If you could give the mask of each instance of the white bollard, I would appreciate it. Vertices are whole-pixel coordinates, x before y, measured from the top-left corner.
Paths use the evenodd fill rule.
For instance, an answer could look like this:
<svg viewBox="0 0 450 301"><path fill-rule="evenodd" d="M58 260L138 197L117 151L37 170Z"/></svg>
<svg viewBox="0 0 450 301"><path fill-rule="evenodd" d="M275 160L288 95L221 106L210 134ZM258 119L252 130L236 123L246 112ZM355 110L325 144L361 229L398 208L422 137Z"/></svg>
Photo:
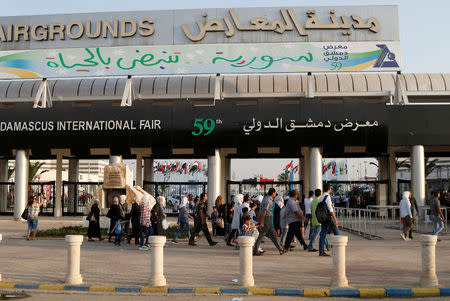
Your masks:
<svg viewBox="0 0 450 301"><path fill-rule="evenodd" d="M435 253L435 247L437 240L437 235L421 235L422 247L422 274L420 280L420 285L423 287L438 287L438 279L436 274Z"/></svg>
<svg viewBox="0 0 450 301"><path fill-rule="evenodd" d="M346 247L348 240L348 236L337 235L335 236L330 236L329 240L333 247L332 255L333 257L333 266L334 272L331 283L331 287L348 287L348 280L346 276Z"/></svg>
<svg viewBox="0 0 450 301"><path fill-rule="evenodd" d="M242 287L250 287L254 286L253 267L253 257L252 250L256 239L252 236L239 236L238 239L240 250L240 271L239 282Z"/></svg>
<svg viewBox="0 0 450 301"><path fill-rule="evenodd" d="M151 270L150 285L154 287L159 287L166 286L166 279L164 275L164 246L166 242L166 236L149 236L149 243L151 247Z"/></svg>
<svg viewBox="0 0 450 301"><path fill-rule="evenodd" d="M68 245L68 269L66 278L65 283L71 285L78 285L82 283L82 278L80 272L80 247L83 241L83 235L66 235L65 240Z"/></svg>

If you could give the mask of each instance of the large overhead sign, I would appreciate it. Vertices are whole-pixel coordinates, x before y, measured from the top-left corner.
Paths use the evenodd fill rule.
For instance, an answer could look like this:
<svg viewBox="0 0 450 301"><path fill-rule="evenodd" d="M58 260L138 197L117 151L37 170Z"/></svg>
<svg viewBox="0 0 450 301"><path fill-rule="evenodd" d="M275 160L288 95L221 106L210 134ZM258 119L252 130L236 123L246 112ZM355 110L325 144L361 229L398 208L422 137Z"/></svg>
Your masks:
<svg viewBox="0 0 450 301"><path fill-rule="evenodd" d="M53 77L191 74L215 73L307 72L368 71L395 71L400 69L400 50L398 30L397 11L396 6L366 6L362 7L314 8L252 8L160 11L20 17L16 18L0 18L0 78L20 77L24 78Z"/></svg>

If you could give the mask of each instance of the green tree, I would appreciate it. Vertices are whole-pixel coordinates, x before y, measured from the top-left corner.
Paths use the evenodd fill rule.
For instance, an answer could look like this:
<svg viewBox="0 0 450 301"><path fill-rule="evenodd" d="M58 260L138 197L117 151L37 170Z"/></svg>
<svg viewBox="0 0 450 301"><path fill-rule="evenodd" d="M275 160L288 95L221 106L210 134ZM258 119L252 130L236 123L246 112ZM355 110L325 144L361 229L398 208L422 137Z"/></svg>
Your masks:
<svg viewBox="0 0 450 301"><path fill-rule="evenodd" d="M8 181L9 181L14 173L15 169L16 168L8 168Z"/></svg>
<svg viewBox="0 0 450 301"><path fill-rule="evenodd" d="M341 184L335 183L331 183L332 191L335 193L333 194L337 194L342 186Z"/></svg>
<svg viewBox="0 0 450 301"><path fill-rule="evenodd" d="M43 174L49 171L50 170L40 170L41 168L45 163L42 163L38 161L34 163L30 163L29 166L28 178L29 182L33 182L35 179L39 177ZM15 172L15 167L13 168L8 168L8 180L10 179Z"/></svg>
<svg viewBox="0 0 450 301"><path fill-rule="evenodd" d="M277 181L280 182L287 182L285 183L289 182L290 178L289 180L289 174L287 173L280 173L277 177ZM288 184L284 184L285 186L285 190L288 191L289 191L289 186ZM282 184L278 184L276 185L277 187L282 186Z"/></svg>
<svg viewBox="0 0 450 301"><path fill-rule="evenodd" d="M49 170L40 170L41 168L45 163L42 163L38 161L37 162L29 164L29 171L28 178L29 182L33 182L36 178L38 178L43 174L47 172L49 172Z"/></svg>

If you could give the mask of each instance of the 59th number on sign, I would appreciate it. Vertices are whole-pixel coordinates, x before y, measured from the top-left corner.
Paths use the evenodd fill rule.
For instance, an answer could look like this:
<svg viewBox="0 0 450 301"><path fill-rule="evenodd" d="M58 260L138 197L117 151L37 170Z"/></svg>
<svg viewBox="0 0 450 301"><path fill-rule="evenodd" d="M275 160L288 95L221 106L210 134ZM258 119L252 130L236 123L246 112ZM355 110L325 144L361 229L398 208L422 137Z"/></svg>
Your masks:
<svg viewBox="0 0 450 301"><path fill-rule="evenodd" d="M209 119L198 118L194 120L192 135L195 136L199 136L201 135L206 136L210 134L215 130L216 124L222 124L222 120L218 119L219 120Z"/></svg>

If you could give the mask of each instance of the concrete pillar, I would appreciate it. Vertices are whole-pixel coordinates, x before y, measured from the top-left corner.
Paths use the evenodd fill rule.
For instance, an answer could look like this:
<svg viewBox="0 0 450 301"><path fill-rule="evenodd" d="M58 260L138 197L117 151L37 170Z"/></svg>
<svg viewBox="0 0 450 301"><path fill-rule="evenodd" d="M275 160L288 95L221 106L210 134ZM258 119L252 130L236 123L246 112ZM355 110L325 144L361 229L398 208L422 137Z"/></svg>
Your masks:
<svg viewBox="0 0 450 301"><path fill-rule="evenodd" d="M166 286L166 279L164 275L164 246L166 242L166 236L149 236L149 242L152 250L151 255L151 267L150 286L157 287Z"/></svg>
<svg viewBox="0 0 450 301"><path fill-rule="evenodd" d="M28 195L28 181L29 165L28 154L26 150L16 150L15 175L15 185L14 189L15 193L14 204L14 220L21 220L21 216L26 206Z"/></svg>
<svg viewBox="0 0 450 301"><path fill-rule="evenodd" d="M143 187L143 177L142 170L143 166L142 161L142 155L138 154L136 156L136 181L135 185L142 187Z"/></svg>
<svg viewBox="0 0 450 301"><path fill-rule="evenodd" d="M386 206L387 205L388 197L388 184L377 184L376 187L376 205ZM382 157L378 158L378 180L387 180L388 178L389 162L389 158L385 157Z"/></svg>
<svg viewBox="0 0 450 301"><path fill-rule="evenodd" d="M437 235L421 235L422 249L422 274L420 280L420 286L425 287L438 287L438 279L436 274L435 253L435 247L437 240Z"/></svg>
<svg viewBox="0 0 450 301"><path fill-rule="evenodd" d="M83 241L83 235L66 235L65 238L68 248L68 269L66 278L65 283L71 285L78 285L82 283L82 278L80 272L80 247Z"/></svg>
<svg viewBox="0 0 450 301"><path fill-rule="evenodd" d="M2 234L0 234L0 245L2 241ZM0 283L2 281L2 277L0 273Z"/></svg>
<svg viewBox="0 0 450 301"><path fill-rule="evenodd" d="M347 236L338 235L336 236L331 236L328 238L333 247L332 255L333 257L333 274L331 284L332 287L348 287L348 281L346 275L346 247L348 240Z"/></svg>
<svg viewBox="0 0 450 301"><path fill-rule="evenodd" d="M73 183L68 186L68 212L70 212L75 213L77 209L77 205L78 195L77 186ZM79 176L79 160L77 159L69 159L68 177L68 181L71 182L78 182Z"/></svg>
<svg viewBox="0 0 450 301"><path fill-rule="evenodd" d="M411 178L412 194L416 199L418 206L424 206L425 204L426 193L425 190L425 166L424 147L421 145L412 146L411 153Z"/></svg>
<svg viewBox="0 0 450 301"><path fill-rule="evenodd" d="M55 189L54 210L54 216L57 217L61 217L62 215L63 203L62 184L62 171L63 155L59 153L56 156L56 174Z"/></svg>
<svg viewBox="0 0 450 301"><path fill-rule="evenodd" d="M109 160L110 164L121 163L122 161L122 156L120 155L110 155L110 159Z"/></svg>
<svg viewBox="0 0 450 301"><path fill-rule="evenodd" d="M309 163L310 169L310 186L308 191L310 190L314 190L318 188L323 189L322 171L323 172L322 156L320 148L316 147L311 147L309 152L310 156L309 161L310 159L310 165Z"/></svg>
<svg viewBox="0 0 450 301"><path fill-rule="evenodd" d="M231 159L227 158L226 159L226 155L222 150L221 152L221 182L219 194L223 197L224 202L226 201L227 191L227 181L231 179Z"/></svg>
<svg viewBox="0 0 450 301"><path fill-rule="evenodd" d="M148 181L149 182L153 181L154 174L154 170L153 168L154 164L154 160L151 158L145 158L144 161L144 175L143 177L144 181ZM150 192L150 187L149 187L146 185L144 185L143 189L148 192Z"/></svg>
<svg viewBox="0 0 450 301"><path fill-rule="evenodd" d="M252 236L239 236L238 239L240 250L240 273L239 280L240 286L245 287L249 287L254 286L253 267L253 259L252 250L256 239Z"/></svg>
<svg viewBox="0 0 450 301"><path fill-rule="evenodd" d="M0 185L0 212L6 212L7 210L7 204L8 200L7 199L8 185ZM8 182L8 160L4 159L0 160L0 182Z"/></svg>
<svg viewBox="0 0 450 301"><path fill-rule="evenodd" d="M311 190L310 181L310 148L308 147L304 147L302 148L302 152L303 158L299 159L300 166L299 170L300 174L299 175L301 180L303 181L302 194L305 195Z"/></svg>
<svg viewBox="0 0 450 301"><path fill-rule="evenodd" d="M220 149L215 149L215 153L214 156L208 156L208 199L207 206L208 214L211 213L213 208L216 197L220 194L222 181L221 176L221 154Z"/></svg>
<svg viewBox="0 0 450 301"><path fill-rule="evenodd" d="M396 202L397 202L397 178L396 171L397 173L396 161L395 152L390 152L389 155L389 199L388 204L391 205Z"/></svg>

